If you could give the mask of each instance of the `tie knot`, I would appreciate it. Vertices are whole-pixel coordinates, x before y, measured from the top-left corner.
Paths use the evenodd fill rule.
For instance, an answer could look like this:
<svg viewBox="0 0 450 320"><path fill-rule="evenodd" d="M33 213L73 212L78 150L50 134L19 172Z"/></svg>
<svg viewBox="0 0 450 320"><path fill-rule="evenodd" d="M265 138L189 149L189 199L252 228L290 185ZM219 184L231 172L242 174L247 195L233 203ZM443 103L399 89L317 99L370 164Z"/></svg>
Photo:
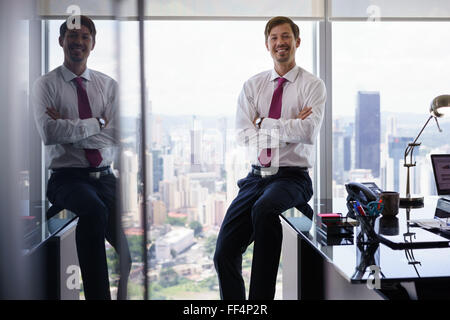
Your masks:
<svg viewBox="0 0 450 320"><path fill-rule="evenodd" d="M285 78L281 77L280 77L276 80L278 80L278 87L282 85L283 85L283 83L287 80Z"/></svg>
<svg viewBox="0 0 450 320"><path fill-rule="evenodd" d="M83 87L82 86L83 81L81 77L78 77L74 78L74 79L76 83L79 87Z"/></svg>

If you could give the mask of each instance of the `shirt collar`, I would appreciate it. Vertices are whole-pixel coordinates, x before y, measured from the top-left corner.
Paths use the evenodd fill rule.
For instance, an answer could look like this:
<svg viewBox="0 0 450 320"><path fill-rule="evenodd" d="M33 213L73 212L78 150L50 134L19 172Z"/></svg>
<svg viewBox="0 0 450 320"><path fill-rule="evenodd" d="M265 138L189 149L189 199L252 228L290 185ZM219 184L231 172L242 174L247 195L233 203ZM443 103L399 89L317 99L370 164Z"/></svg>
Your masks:
<svg viewBox="0 0 450 320"><path fill-rule="evenodd" d="M71 71L63 64L62 66L61 64L61 69L62 75L65 81L68 82L72 81L74 78L79 77L76 75ZM90 71L87 67L86 70L79 76L88 81L92 80L91 79L90 76Z"/></svg>
<svg viewBox="0 0 450 320"><path fill-rule="evenodd" d="M284 78L290 82L294 82L299 72L299 67L296 65L287 73L282 77ZM272 69L271 78L270 76L270 81L273 81L280 77L280 76L276 71L275 69Z"/></svg>

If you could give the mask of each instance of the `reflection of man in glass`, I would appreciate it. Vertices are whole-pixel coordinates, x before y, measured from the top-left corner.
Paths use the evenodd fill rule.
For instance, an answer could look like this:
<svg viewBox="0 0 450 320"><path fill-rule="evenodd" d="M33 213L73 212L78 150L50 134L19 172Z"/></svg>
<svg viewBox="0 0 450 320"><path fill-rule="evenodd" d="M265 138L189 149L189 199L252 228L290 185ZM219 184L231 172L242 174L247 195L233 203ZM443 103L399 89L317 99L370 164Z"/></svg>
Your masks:
<svg viewBox="0 0 450 320"><path fill-rule="evenodd" d="M252 146L259 146L253 160L252 168L248 176L238 181L239 193L229 207L219 233L214 261L218 276L222 299L245 299L245 290L242 275L242 254L250 243L254 241L253 257L250 284L249 299L273 299L280 256L282 239L282 230L279 218L279 214L292 207L309 210L302 210L311 218L313 212L307 204L313 193L311 180L308 171L314 164L314 145L323 117L326 95L326 91L323 81L295 64L295 53L300 44L299 29L288 17L274 17L266 25L265 32L266 46L272 57L274 64L274 69L257 74L245 82L238 100L236 119L239 143L248 143Z"/></svg>
<svg viewBox="0 0 450 320"><path fill-rule="evenodd" d="M116 81L104 74L87 68L87 59L95 44L96 29L92 20L85 16L80 16L81 27L69 29L66 21L61 25L59 43L64 51L64 64L35 81L32 95L35 118L38 130L46 147L47 164L52 173L48 182L47 197L53 205L70 210L79 217L76 232L77 251L82 275L84 291L86 299L111 299L105 245L105 237L119 254L122 273L117 298L126 298L127 282L131 261L128 245L119 221L116 208L116 179L111 168L116 141L114 136L115 126L114 120L118 105L118 89Z"/></svg>

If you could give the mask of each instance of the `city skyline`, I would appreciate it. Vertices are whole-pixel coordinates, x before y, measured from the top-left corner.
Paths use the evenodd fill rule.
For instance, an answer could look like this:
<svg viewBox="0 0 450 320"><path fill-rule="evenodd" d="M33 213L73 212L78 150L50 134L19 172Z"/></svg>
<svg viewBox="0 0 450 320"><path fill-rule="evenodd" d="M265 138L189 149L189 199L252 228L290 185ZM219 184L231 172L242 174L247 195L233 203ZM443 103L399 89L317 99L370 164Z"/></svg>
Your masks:
<svg viewBox="0 0 450 320"><path fill-rule="evenodd" d="M202 231L210 239L216 235L229 203L237 193L236 181L246 174L246 162L237 150L232 136L226 136L228 152L225 163L218 161L218 165L224 165L223 171L205 164L209 159L198 155L193 156L191 149L194 140L203 144L209 141L215 142L210 147L214 149L223 148L223 135L211 140L206 133L208 128L202 122L201 117L189 118L175 124L159 119L159 130L163 131L153 136L153 151L158 151L155 155L163 161L151 162L157 164L152 170L158 177L153 176L152 181L157 183L158 187L149 197L151 208L152 223L149 231L155 248L152 252L149 272L154 285L161 283L168 285L163 275L171 269L180 277L196 283L209 283L211 289L202 292L198 297L216 297L217 284L211 258L207 253L207 239L196 236L191 224L194 220L200 223ZM333 173L342 172L342 177L339 183L334 179L333 196L345 198L346 194L344 184L349 181L374 181L383 189L403 192L405 175L401 157L403 147L402 143L408 143L411 137L404 135L403 129L398 127L398 119L390 114L387 122L380 127L378 145L380 157L379 165L380 176L375 178L370 169L360 169L356 167L354 158L344 166L349 160L343 160L339 166L333 165ZM440 151L425 144L420 147L421 151L414 157L418 164L412 176L412 191L423 195L434 194L432 173L427 162L429 152L450 152L444 135L440 137L442 147ZM355 132L354 122L339 123L339 119L335 119L333 134L339 133L343 142L347 138L351 156L355 154ZM156 286L155 298L161 298L166 289ZM200 161L201 166L192 166L194 158ZM136 168L130 170L130 174L137 175ZM216 117L216 125L224 118ZM333 138L333 142L339 146L338 139ZM335 151L333 157L343 155ZM136 226L140 224L140 219L135 219ZM218 187L221 181L225 189ZM384 113L380 111L380 117L385 117ZM132 162L137 166L137 161Z"/></svg>

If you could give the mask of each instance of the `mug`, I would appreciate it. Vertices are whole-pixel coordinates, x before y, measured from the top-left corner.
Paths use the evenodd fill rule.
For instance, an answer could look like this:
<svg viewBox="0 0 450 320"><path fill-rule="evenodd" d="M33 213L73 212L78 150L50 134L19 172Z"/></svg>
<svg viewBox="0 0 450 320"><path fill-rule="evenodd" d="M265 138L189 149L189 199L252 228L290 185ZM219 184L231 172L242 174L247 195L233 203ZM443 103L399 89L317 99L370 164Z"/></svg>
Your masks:
<svg viewBox="0 0 450 320"><path fill-rule="evenodd" d="M390 216L392 217L397 215L399 211L399 207L400 201L399 193L394 191L385 191L381 193L380 199L382 199L384 206L382 213L383 216Z"/></svg>
<svg viewBox="0 0 450 320"><path fill-rule="evenodd" d="M394 236L399 234L399 221L397 217L393 216L384 216L379 219L379 229L378 229L380 234L391 236Z"/></svg>

